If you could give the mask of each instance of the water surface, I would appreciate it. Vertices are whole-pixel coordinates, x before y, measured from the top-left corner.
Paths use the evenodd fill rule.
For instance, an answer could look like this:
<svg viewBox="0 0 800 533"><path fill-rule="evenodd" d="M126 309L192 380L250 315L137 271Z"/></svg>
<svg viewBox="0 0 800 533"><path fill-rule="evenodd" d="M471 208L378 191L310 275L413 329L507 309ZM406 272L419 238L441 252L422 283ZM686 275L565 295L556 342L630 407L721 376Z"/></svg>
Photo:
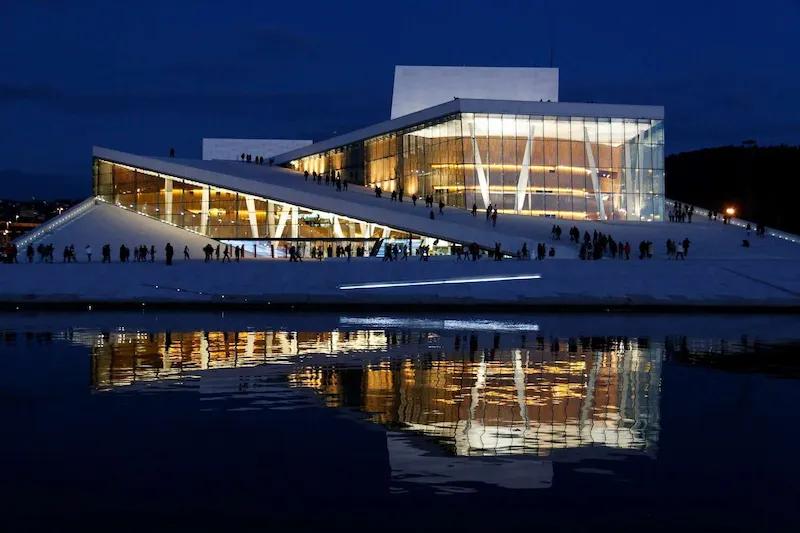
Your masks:
<svg viewBox="0 0 800 533"><path fill-rule="evenodd" d="M800 436L793 411L800 400L797 321L790 317L737 317L583 316L418 316L199 314L88 314L80 315L6 315L0 326L0 396L8 430L0 457L9 495L2 500L2 520L13 526L73 522L83 525L119 524L136 528L156 520L188 529L218 529L236 522L239 529L347 526L354 530L532 527L576 531L632 529L671 530L689 525L706 529L747 530L798 525L791 503L800 486L794 444Z"/></svg>

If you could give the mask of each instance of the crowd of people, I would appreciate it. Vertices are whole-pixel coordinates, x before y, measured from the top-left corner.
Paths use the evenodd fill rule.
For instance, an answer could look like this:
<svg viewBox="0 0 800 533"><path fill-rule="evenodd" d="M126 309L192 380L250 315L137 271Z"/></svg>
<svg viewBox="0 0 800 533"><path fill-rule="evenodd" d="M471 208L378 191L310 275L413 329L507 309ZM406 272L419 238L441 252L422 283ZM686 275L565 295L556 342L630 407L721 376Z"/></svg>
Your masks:
<svg viewBox="0 0 800 533"><path fill-rule="evenodd" d="M572 226L569 231L570 242L572 242L579 246L578 257L583 260L597 260L606 257L624 259L630 259L631 246L628 241L624 243L620 240L616 240L610 235L606 235L594 229L592 236L585 230L582 241L580 231L576 226ZM551 232L553 240L560 240L561 228L555 224Z"/></svg>
<svg viewBox="0 0 800 533"><path fill-rule="evenodd" d="M320 261L325 257L331 258L335 256L336 258L346 257L349 261L353 254L352 244L348 243L346 245L338 244L334 247L331 243L327 247L319 246L312 246L310 254L310 257L317 259ZM355 253L356 257L364 257L367 253L366 247L358 246L355 249ZM300 255L300 251L296 251L296 254ZM289 253L291 259L291 250L290 248Z"/></svg>
<svg viewBox="0 0 800 533"><path fill-rule="evenodd" d="M682 241L678 241L667 239L666 244L668 259L677 259L679 258L683 260L688 253L689 247L691 242L687 237Z"/></svg>
<svg viewBox="0 0 800 533"><path fill-rule="evenodd" d="M408 247L405 243L400 246L399 247L397 243L391 244L386 243L384 247L384 253L383 262L392 261L398 261L399 254L402 254L402 260L407 261L409 254ZM420 259L423 259L424 253L420 252ZM424 248L422 245L420 248Z"/></svg>
<svg viewBox="0 0 800 533"><path fill-rule="evenodd" d="M241 161L248 163L254 162L256 164L264 165L266 159L262 156L255 156L248 154L242 153L240 156ZM275 163L273 158L269 158L267 161L268 165L271 166Z"/></svg>
<svg viewBox="0 0 800 533"><path fill-rule="evenodd" d="M755 231L757 236L761 238L765 238L766 229L765 225L761 223L756 223ZM718 220L720 213L715 210L708 210L707 217L709 222ZM722 213L722 222L726 225L731 224L733 216L727 213ZM751 223L749 221L746 225L747 236L749 236L753 228Z"/></svg>
<svg viewBox="0 0 800 533"><path fill-rule="evenodd" d="M154 262L156 254L155 246L151 245L149 249L146 245L133 246L133 262ZM119 262L130 262L131 249L122 244L119 249ZM111 262L111 245L105 244L102 250L103 262ZM91 247L87 245L86 250L86 254L89 262L91 262Z"/></svg>
<svg viewBox="0 0 800 533"><path fill-rule="evenodd" d="M720 214L719 211L713 210L708 210L707 217L709 222L713 221L717 221ZM732 216L726 213L722 213L722 220L723 224L727 225L731 222Z"/></svg>
<svg viewBox="0 0 800 533"><path fill-rule="evenodd" d="M760 238L765 238L765 231L766 229L764 225L760 223L758 223L755 228L756 236ZM749 222L746 226L746 231L748 237L752 230L752 226Z"/></svg>
<svg viewBox="0 0 800 533"><path fill-rule="evenodd" d="M605 257L630 259L630 244L616 241L611 237L595 230L592 236L586 231L581 242L578 228L574 225L570 230L570 241L580 245L579 259L599 259ZM217 244L215 248L209 243L203 249L205 263L215 260L223 262L238 262L245 258L245 245L238 246ZM134 262L155 262L157 251L155 246L138 245L130 248L123 244L118 249L118 262L130 262L132 254ZM353 254L352 246L349 242L345 245L312 246L309 258L321 260L325 257L346 257L349 261ZM53 263L53 245L39 244L36 248L30 243L25 250L27 263L34 263L37 253L39 263ZM384 247L383 261L407 260L412 252L407 244L387 243ZM477 260L484 254L479 245L474 242L465 246L454 246L452 251L457 260ZM682 241L666 240L667 252L670 259L685 258L691 241L687 238ZM539 242L533 257L538 260L555 257L555 248ZM651 241L642 241L639 246L639 259L653 258L653 246ZM286 255L290 262L302 262L302 254L295 245L286 247ZM73 244L63 248L63 263L78 262ZM16 245L10 245L5 248L5 262L18 263ZM101 247L101 263L112 263L112 245L106 244ZM421 261L427 261L430 254L430 247L422 245L415 252ZM175 250L168 242L164 249L166 264L171 265ZM531 258L526 242L516 254L517 259L527 260ZM499 243L495 243L494 249L490 254L494 260L501 260L503 255ZM356 246L355 257L364 257L370 254L365 247ZM86 262L92 262L93 249L88 244L84 250ZM555 240L560 240L561 228L555 225L550 235ZM184 246L184 260L191 260L189 247Z"/></svg>
<svg viewBox="0 0 800 533"><path fill-rule="evenodd" d="M628 260L630 257L631 246L627 241L623 244L621 240L617 241L610 234L606 235L594 229L592 236L586 231L583 236L583 241L579 243L580 237L580 233L576 225L571 229L570 233L575 236L575 242L580 244L578 257L583 260L598 260L604 257L624 259Z"/></svg>
<svg viewBox="0 0 800 533"><path fill-rule="evenodd" d="M668 218L670 222L686 222L691 223L694 212L694 206L687 205L676 201L668 212Z"/></svg>
<svg viewBox="0 0 800 533"><path fill-rule="evenodd" d="M581 233L577 226L572 226L569 231L570 242L577 245L579 258L583 260L596 260L606 257L629 260L632 249L630 243L615 239L596 230L590 235L588 231ZM354 251L351 243L312 247L310 251L301 243L300 245L285 245L285 256L292 262L302 262L303 254L320 261L326 257L364 257L372 254L364 246L356 246ZM203 249L205 263L214 260L225 262L239 261L245 258L245 246L207 244ZM485 253L495 260L501 260L503 256L498 242L493 249L482 250L476 242L468 245L456 245L451 248L457 260L467 259L477 260ZM119 246L118 257L120 262L129 262L132 254L134 262L155 262L157 251L155 246L138 245L130 248L123 244ZM426 262L430 254L430 248L423 246L414 251L408 245L386 244L383 256L383 261L396 261L401 255L404 260L415 253ZM38 263L54 263L54 245L40 243L35 247L30 243L24 250L26 262L33 263L38 255ZM340 191L347 190L348 181L342 179L340 173L321 173L304 171L305 179L311 178L318 184L331 185ZM526 242L514 257L524 260L534 258L538 260L555 257L556 248L541 242L536 245L535 253L530 253ZM691 222L695 211L694 206L676 201L668 211L669 222ZM686 259L690 244L688 237L681 241L670 239L666 240L667 258L672 259ZM0 263L19 263L17 244L10 243L0 248ZM638 247L640 260L654 257L653 241L643 240ZM63 248L62 263L80 262L73 244ZM485 210L485 220L496 226L498 214L497 206L490 204ZM102 263L112 262L112 249L108 243L101 248ZM561 240L562 229L557 223L551 227L550 238L555 241ZM174 254L174 248L168 242L164 249L166 264L171 265ZM426 208L431 208L429 218L434 219L434 195L425 195L424 199ZM391 201L403 202L405 192L401 188L391 192ZM761 238L765 237L766 229L763 224L755 224L755 235ZM86 262L92 262L92 247L87 245L84 250ZM716 221L720 213L713 210L708 210L708 221ZM443 215L445 204L441 198L438 203L439 215ZM183 251L185 260L191 259L189 247L185 246ZM478 206L474 202L471 211L473 218L477 216ZM725 213L722 218L724 224L730 224L731 217ZM376 185L375 190L376 197L382 197L382 189ZM746 227L748 237L754 228L749 222ZM250 156L242 153L242 161L251 162ZM415 206L418 196L414 194L410 197ZM256 163L263 164L263 158L255 158ZM749 246L749 241L744 241L742 246ZM253 244L253 258L257 255Z"/></svg>
<svg viewBox="0 0 800 533"><path fill-rule="evenodd" d="M455 247L455 252L458 261L462 260L462 254L464 260L472 259L472 261L476 261L480 258L481 254L481 249L477 243L474 242L466 246Z"/></svg>
<svg viewBox="0 0 800 533"><path fill-rule="evenodd" d="M497 207L489 204L485 210L486 220L487 223L491 221L494 228L496 225L498 216ZM478 208L476 203L473 203L471 211L472 216L476 218Z"/></svg>
<svg viewBox="0 0 800 533"><path fill-rule="evenodd" d="M578 257L583 260L598 260L604 257L609 257L613 259L620 259L629 260L632 248L628 241L616 240L610 235L606 235L596 230L590 235L588 231L584 232L582 240L577 226L573 226L569 231L570 241L579 245ZM669 259L685 259L690 245L690 240L686 237L683 241L667 240L667 255ZM655 256L653 242L649 240L641 240L638 245L639 259L651 259Z"/></svg>
<svg viewBox="0 0 800 533"><path fill-rule="evenodd" d="M340 172L336 172L336 174L328 173L322 173L318 174L315 170L311 175L307 170L303 172L306 182L310 176L314 182L319 185L325 184L326 187L331 185L339 192L348 190L348 182L346 179L342 179Z"/></svg>
<svg viewBox="0 0 800 533"><path fill-rule="evenodd" d="M245 245L238 246L217 244L215 248L209 243L203 249L206 263L215 258L223 262L238 261L245 258ZM155 245L139 245L131 248L123 244L118 249L118 261L124 263L131 261L131 254L134 262L155 262L157 251ZM33 244L28 244L24 249L26 263L54 263L54 245L40 243L35 248ZM92 262L93 249L90 244L84 247L84 258L79 259L74 245L65 245L62 255L62 263ZM19 263L19 250L16 244L9 244L2 248L2 262L9 263ZM113 263L111 244L104 244L101 248L101 263ZM171 244L167 243L164 249L167 264L171 266L174 255L174 249ZM190 250L187 244L183 250L184 260L191 260Z"/></svg>
<svg viewBox="0 0 800 533"><path fill-rule="evenodd" d="M202 249L204 253L204 262L209 262L213 260L220 260L223 262L232 262L231 254L238 263L240 260L245 258L245 247L243 244L239 246L227 245L216 244L216 248L209 243ZM190 260L190 251L187 245L184 248L184 260ZM254 256L255 254L255 247L254 249Z"/></svg>
<svg viewBox="0 0 800 533"><path fill-rule="evenodd" d="M254 156L251 154L242 153L238 158L243 162L259 164L263 165L265 162L265 158L262 156ZM175 157L175 149L170 147L169 154L170 159ZM274 158L269 158L267 162L270 167L274 164Z"/></svg>

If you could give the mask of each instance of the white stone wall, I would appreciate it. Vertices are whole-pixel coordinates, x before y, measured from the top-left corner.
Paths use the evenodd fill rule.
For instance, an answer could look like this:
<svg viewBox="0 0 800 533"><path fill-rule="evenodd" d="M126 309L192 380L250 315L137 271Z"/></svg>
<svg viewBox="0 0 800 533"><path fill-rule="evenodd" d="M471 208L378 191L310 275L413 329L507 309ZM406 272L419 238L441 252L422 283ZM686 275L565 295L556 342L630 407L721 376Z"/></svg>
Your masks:
<svg viewBox="0 0 800 533"><path fill-rule="evenodd" d="M312 140L268 139L238 139L204 138L202 149L202 160L238 160L242 153L258 157L268 158L312 144Z"/></svg>
<svg viewBox="0 0 800 533"><path fill-rule="evenodd" d="M391 115L392 119L453 100L455 96L461 99L477 99L523 101L558 101L558 68L458 67L412 66L395 66L395 72Z"/></svg>

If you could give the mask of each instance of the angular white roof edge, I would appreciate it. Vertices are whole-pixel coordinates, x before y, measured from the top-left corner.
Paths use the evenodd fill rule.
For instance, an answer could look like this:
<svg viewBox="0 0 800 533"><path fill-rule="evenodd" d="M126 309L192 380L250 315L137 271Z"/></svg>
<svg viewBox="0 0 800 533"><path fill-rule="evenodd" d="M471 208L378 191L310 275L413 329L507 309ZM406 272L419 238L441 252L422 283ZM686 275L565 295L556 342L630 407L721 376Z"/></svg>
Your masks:
<svg viewBox="0 0 800 533"><path fill-rule="evenodd" d="M299 157L303 157L325 151L396 130L401 129L455 113L459 111L459 101L455 100L423 110L383 122L315 143L309 146L274 156L275 165L286 163Z"/></svg>
<svg viewBox="0 0 800 533"><path fill-rule="evenodd" d="M108 161L209 185L282 203L294 205L311 210L334 213L341 216L392 228L400 231L423 235L433 238L457 243L466 242L464 238L465 233L463 225L445 220L439 221L434 228L431 228L427 217L393 212L384 208L379 204L368 206L348 200L347 196L330 197L272 183L267 183L157 158L127 153L101 147L93 146L93 156ZM487 249L494 243L494 237L489 230L477 231L473 239ZM284 168L265 167L265 170L286 173L288 179L299 179L298 183L305 183L300 173Z"/></svg>
<svg viewBox="0 0 800 533"><path fill-rule="evenodd" d="M664 116L664 106L565 102L540 102L495 100L455 99L454 100L391 120L386 121L341 135L275 156L274 160L276 164L284 164L296 159L323 152L353 143L459 112L468 113L537 115L548 116L634 118L663 120Z"/></svg>
<svg viewBox="0 0 800 533"><path fill-rule="evenodd" d="M227 141L279 141L296 142L300 142L313 143L313 140L305 139L272 138L255 137L251 138L227 137L203 137L202 140L204 141L208 140Z"/></svg>

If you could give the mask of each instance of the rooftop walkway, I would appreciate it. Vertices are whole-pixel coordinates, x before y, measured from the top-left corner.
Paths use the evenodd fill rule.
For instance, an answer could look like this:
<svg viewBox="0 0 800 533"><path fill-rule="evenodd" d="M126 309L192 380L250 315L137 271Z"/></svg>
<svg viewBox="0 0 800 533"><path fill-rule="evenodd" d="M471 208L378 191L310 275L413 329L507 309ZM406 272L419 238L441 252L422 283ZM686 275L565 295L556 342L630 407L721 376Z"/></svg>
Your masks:
<svg viewBox="0 0 800 533"><path fill-rule="evenodd" d="M109 160L189 179L317 210L330 212L456 243L476 242L485 249L492 249L499 241L504 252L514 255L526 242L529 249L535 249L536 242L545 242L556 249L556 258L576 258L577 250L569 243L568 230L574 224L581 231L609 233L616 241L629 241L634 251L642 240L653 241L657 253L665 248L665 240L690 238L692 258L800 259L800 244L773 238L760 239L750 238L751 248L742 248L742 239L746 238L745 230L736 226L724 226L721 221L709 222L705 218L696 216L691 223L668 223L578 221L505 214L498 215L497 227L492 227L481 211L475 218L466 210L445 207L443 216L435 209L435 220L429 220L429 211L420 200L415 207L408 197L404 202L392 202L387 195L379 199L370 188L350 184L348 191L339 192L333 187L304 180L302 174L289 169L230 161L209 161L138 156L95 147L95 155ZM550 231L555 223L563 229L561 241L551 242Z"/></svg>

